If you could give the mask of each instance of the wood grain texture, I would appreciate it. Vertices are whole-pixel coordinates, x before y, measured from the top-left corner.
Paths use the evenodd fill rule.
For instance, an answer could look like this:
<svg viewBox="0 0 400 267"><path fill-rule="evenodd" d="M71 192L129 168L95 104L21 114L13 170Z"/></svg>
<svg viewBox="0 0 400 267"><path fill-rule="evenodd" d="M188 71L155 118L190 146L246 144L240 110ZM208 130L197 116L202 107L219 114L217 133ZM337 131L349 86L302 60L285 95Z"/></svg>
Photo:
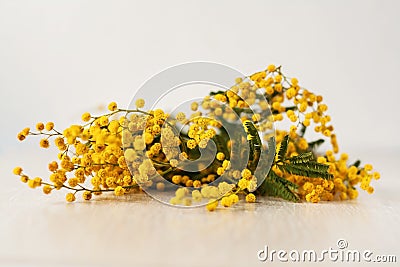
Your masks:
<svg viewBox="0 0 400 267"><path fill-rule="evenodd" d="M296 204L272 199L260 199L258 204L241 204L229 209L221 208L215 213L206 212L203 208L182 209L165 206L145 195L133 195L118 199L109 195L90 202L64 203L64 195L57 192L49 197L43 195L37 190L30 190L15 180L11 174L12 162L18 159L12 155L2 156L1 180L6 186L0 196L0 266L108 266L117 264L135 266L268 266L279 263L261 262L257 260L257 251L267 245L271 249L301 250L306 249L314 249L318 251L331 247L336 248L336 242L340 238L347 240L350 249L369 249L378 254L395 254L399 259L400 217L399 179L395 167L399 162L398 157L384 157L388 154L364 154L363 158L368 158L382 173L382 178L376 184L376 193L370 196L362 191L358 200L354 201L315 204L301 203ZM37 171L41 168L37 159L38 166Z"/></svg>

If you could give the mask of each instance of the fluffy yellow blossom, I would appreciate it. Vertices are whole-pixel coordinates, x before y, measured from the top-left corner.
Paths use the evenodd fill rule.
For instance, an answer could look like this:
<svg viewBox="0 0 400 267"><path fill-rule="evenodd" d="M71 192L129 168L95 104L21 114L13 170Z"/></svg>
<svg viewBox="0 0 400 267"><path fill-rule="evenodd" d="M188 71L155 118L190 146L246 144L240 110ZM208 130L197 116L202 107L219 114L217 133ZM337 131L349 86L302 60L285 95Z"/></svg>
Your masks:
<svg viewBox="0 0 400 267"><path fill-rule="evenodd" d="M50 194L52 190L51 186L47 185L44 185L42 191L43 189L43 193L46 194Z"/></svg>
<svg viewBox="0 0 400 267"><path fill-rule="evenodd" d="M182 183L181 182L181 180L182 176L180 175L174 175L172 178L172 182L176 184Z"/></svg>
<svg viewBox="0 0 400 267"><path fill-rule="evenodd" d="M66 196L66 201L69 202L74 202L76 199L75 195L72 193L67 193Z"/></svg>
<svg viewBox="0 0 400 267"><path fill-rule="evenodd" d="M109 102L108 109L109 111L113 111L117 110L117 103L115 102L111 102L110 104Z"/></svg>
<svg viewBox="0 0 400 267"><path fill-rule="evenodd" d="M143 108L145 104L145 103L144 99L137 99L135 103L136 107L139 108Z"/></svg>
<svg viewBox="0 0 400 267"><path fill-rule="evenodd" d="M92 198L92 193L89 191L84 191L82 195L83 199L88 201L89 200Z"/></svg>
<svg viewBox="0 0 400 267"><path fill-rule="evenodd" d="M234 186L233 184L229 184L226 182L220 182L218 185L218 189L220 194L223 195L224 195L232 190Z"/></svg>
<svg viewBox="0 0 400 267"><path fill-rule="evenodd" d="M36 129L39 131L43 131L45 127L43 123L41 122L40 122L36 124Z"/></svg>
<svg viewBox="0 0 400 267"><path fill-rule="evenodd" d="M19 166L13 172L31 188L42 186L44 194L63 188L72 192L65 197L70 202L74 201L76 193L81 192L84 201L109 190L119 196L129 192L138 193L149 187L167 193L171 182L180 187L169 201L175 205L190 205L195 202L212 200L206 206L211 212L217 208L219 198L221 206L228 207L238 202L240 194L247 194L246 201L255 203L258 185L274 187L276 183L297 185L297 190L290 186L282 193L283 187L268 188L291 200L303 200L314 203L325 201L355 199L358 195L358 187L370 193L374 191L372 185L381 175L377 172L373 172L372 165L350 164L348 154L338 155L339 148L336 134L322 97L300 86L296 78L290 79L281 72L281 67L270 65L264 70L244 78L238 78L230 89L205 96L202 101L191 103L190 108L193 112L178 111L175 117L161 109L141 110L145 105L144 99L135 100L136 109L128 110L118 109L117 103L111 102L108 106L109 113L92 116L89 112L82 114L83 125L72 125L62 131L55 130L53 122L44 123L38 122L33 133L28 126L16 135L20 141L35 135L41 136L40 146L47 148L52 141L58 149L57 161L49 163L49 182L42 182L41 178L30 179ZM263 155L269 152L269 142L275 128L276 152L282 147L280 143L288 136L287 150L284 156L275 157L271 169L278 177L276 182L263 184L255 175L257 169L267 162L260 161L260 149ZM259 134L261 143L244 128L248 136L241 138L226 135L224 122L235 123L236 120L251 122ZM289 171L282 167L287 164L300 164L308 159L320 167L326 179L300 175L304 167ZM247 154L234 148L251 145L246 167L238 167L236 162ZM180 169L179 162L186 161L197 165L198 172L191 174ZM330 150L320 155L316 150L321 140L330 141ZM218 146L215 158L208 150L210 144ZM288 158L299 156L293 163ZM205 158L212 160L206 163Z"/></svg>
<svg viewBox="0 0 400 267"><path fill-rule="evenodd" d="M224 160L222 164L222 167L226 170L230 169L230 161L228 160Z"/></svg>
<svg viewBox="0 0 400 267"><path fill-rule="evenodd" d="M16 167L13 169L13 173L16 175L21 175L21 174L23 170L21 167Z"/></svg>
<svg viewBox="0 0 400 267"><path fill-rule="evenodd" d="M370 186L367 188L367 192L370 194L372 194L374 192L374 188Z"/></svg>
<svg viewBox="0 0 400 267"><path fill-rule="evenodd" d="M49 147L49 143L48 139L41 139L40 142L40 147L44 148L48 148Z"/></svg>
<svg viewBox="0 0 400 267"><path fill-rule="evenodd" d="M238 187L243 190L246 189L247 189L248 186L250 182L249 181L249 180L242 178L244 179L240 179L238 183Z"/></svg>
<svg viewBox="0 0 400 267"><path fill-rule="evenodd" d="M26 136L30 133L30 129L31 128L27 127L25 128L21 131L21 135L22 133L25 137Z"/></svg>
<svg viewBox="0 0 400 267"><path fill-rule="evenodd" d="M29 177L25 175L21 175L20 180L22 181L20 182L27 183L29 181Z"/></svg>
<svg viewBox="0 0 400 267"><path fill-rule="evenodd" d="M37 187L41 186L42 182L42 178L38 177L37 177L33 179L34 183L34 187Z"/></svg>
<svg viewBox="0 0 400 267"><path fill-rule="evenodd" d="M82 121L87 122L91 119L91 114L87 112L86 112L82 114L82 118L81 116Z"/></svg>
<svg viewBox="0 0 400 267"><path fill-rule="evenodd" d="M244 169L241 173L242 178L247 179L245 180L250 180L252 176L252 174L250 170L246 168L247 169Z"/></svg>
<svg viewBox="0 0 400 267"><path fill-rule="evenodd" d="M139 138L140 139L136 139L134 142L134 146L135 150L140 151L144 150L146 146L146 145L143 139Z"/></svg>
<svg viewBox="0 0 400 267"><path fill-rule="evenodd" d="M48 132L49 131L53 130L54 126L54 123L52 122L47 122L45 126L45 128Z"/></svg>
<svg viewBox="0 0 400 267"><path fill-rule="evenodd" d="M207 210L210 211L215 211L218 206L218 201L215 199L210 199L210 200L206 206Z"/></svg>
<svg viewBox="0 0 400 267"><path fill-rule="evenodd" d="M364 167L365 171L371 171L373 168L371 164L366 164Z"/></svg>
<svg viewBox="0 0 400 267"><path fill-rule="evenodd" d="M192 199L197 202L201 201L202 199L202 195L199 190L193 190L192 193Z"/></svg>
<svg viewBox="0 0 400 267"><path fill-rule="evenodd" d="M26 137L26 135L20 132L19 134L18 132L17 138L19 141L23 141Z"/></svg>
<svg viewBox="0 0 400 267"><path fill-rule="evenodd" d="M256 200L256 196L254 194L250 193L246 195L246 202L250 203L254 203Z"/></svg>
<svg viewBox="0 0 400 267"><path fill-rule="evenodd" d="M237 194L231 194L230 196L229 194L230 201L231 199L232 204L236 204L239 200L239 198Z"/></svg>
<svg viewBox="0 0 400 267"><path fill-rule="evenodd" d="M32 189L36 188L36 185L34 180L31 179L30 178L27 182L28 187L32 188Z"/></svg>
<svg viewBox="0 0 400 267"><path fill-rule="evenodd" d="M191 102L191 110L193 111L197 111L198 107L199 106L197 102L193 102L192 104Z"/></svg>
<svg viewBox="0 0 400 267"><path fill-rule="evenodd" d="M178 199L182 199L183 198L188 194L188 190L185 188L181 188L183 187L179 188L178 188L175 193L175 195Z"/></svg>
<svg viewBox="0 0 400 267"><path fill-rule="evenodd" d="M247 186L247 190L250 192L254 192L257 188L257 178L253 175L249 181L249 184Z"/></svg>
<svg viewBox="0 0 400 267"><path fill-rule="evenodd" d="M193 180L193 187L196 188L200 188L201 186L201 182L199 180L195 180L194 182Z"/></svg>
<svg viewBox="0 0 400 267"><path fill-rule="evenodd" d="M231 198L227 196L225 198L224 196L221 200L221 205L225 207L230 207L233 203Z"/></svg>
<svg viewBox="0 0 400 267"><path fill-rule="evenodd" d="M190 149L194 149L197 145L195 140L191 139L192 140L188 140L187 143L187 147Z"/></svg>
<svg viewBox="0 0 400 267"><path fill-rule="evenodd" d="M225 154L221 152L218 152L216 156L217 160L222 161L225 159Z"/></svg>
<svg viewBox="0 0 400 267"><path fill-rule="evenodd" d="M173 167L177 167L179 162L178 161L177 159L171 159L169 162L172 168Z"/></svg>
<svg viewBox="0 0 400 267"><path fill-rule="evenodd" d="M272 64L268 66L267 69L270 73L271 72L275 71L276 68L275 65Z"/></svg>
<svg viewBox="0 0 400 267"><path fill-rule="evenodd" d="M99 118L99 122L100 126L107 126L109 122L109 120L107 116L102 116Z"/></svg>
<svg viewBox="0 0 400 267"><path fill-rule="evenodd" d="M185 113L181 112L179 112L178 114L177 112L176 119L181 122L185 120L186 118L186 117Z"/></svg>
<svg viewBox="0 0 400 267"><path fill-rule="evenodd" d="M69 180L68 178L68 183L70 187L76 187L78 184L78 179L76 178L70 178Z"/></svg>
<svg viewBox="0 0 400 267"><path fill-rule="evenodd" d="M124 195L126 190L121 186L117 186L114 190L114 194L117 196L121 196Z"/></svg>

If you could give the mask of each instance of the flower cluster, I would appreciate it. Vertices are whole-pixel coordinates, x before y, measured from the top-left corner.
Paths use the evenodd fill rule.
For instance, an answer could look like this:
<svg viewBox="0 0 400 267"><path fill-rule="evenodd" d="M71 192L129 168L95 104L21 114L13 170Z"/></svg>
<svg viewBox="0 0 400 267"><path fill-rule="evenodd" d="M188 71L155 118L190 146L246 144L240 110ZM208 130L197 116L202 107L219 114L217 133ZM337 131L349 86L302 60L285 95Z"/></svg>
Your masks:
<svg viewBox="0 0 400 267"><path fill-rule="evenodd" d="M345 152L338 156L339 148L333 125L331 123L331 118L326 112L328 109L327 105L323 103L323 97L315 94L304 88L300 87L296 78L289 79L281 73L281 68L271 65L265 70L249 77L257 86L265 89L265 93L269 100L273 111L275 124L278 125L282 121L287 120L292 124L288 130L276 130L276 140L278 149L285 135L289 135L288 151L286 152L291 156L296 156L302 153L311 151L315 154L318 163L329 165L329 172L333 175L333 179L329 180L321 178L313 178L302 176L298 176L288 173L284 173L275 166L272 168L279 175L299 186L298 192L301 198L309 202L329 201L335 199L339 200L354 199L358 196L357 186L371 194L375 190L370 184L372 179L378 180L381 175L377 172L372 172L372 167L369 163L361 167L359 160L351 165L348 161L349 157ZM309 128L324 138L329 138L332 148L324 153L316 153L316 147L324 142L324 139L307 141L305 134Z"/></svg>
<svg viewBox="0 0 400 267"><path fill-rule="evenodd" d="M29 136L43 136L39 143L40 147L48 149L52 141L58 150L57 160L49 163L49 179L29 177L19 166L14 169L14 173L31 188L42 187L44 194L49 194L54 190L67 189L66 200L71 203L76 200L76 194L80 192L83 200L91 200L93 196L110 191L119 197L129 193L141 193L142 189L151 188L158 191L174 190L176 194L169 200L172 205L192 205L196 203L204 203L209 211L215 210L218 206L229 207L237 203L241 198L250 203L256 202L256 196L267 194L295 201L300 200L312 202L353 199L358 196L357 186L371 194L374 189L369 183L380 178L379 172L373 172L371 165L349 164L347 154L338 155L339 149L336 135L322 97L300 86L296 78L288 78L281 72L281 68L270 65L265 70L244 78L237 78L234 85L227 91L212 92L201 101L191 103L191 115L181 111L174 116L160 109L144 111L145 100L137 99L135 109L120 109L114 101L108 105L109 113L99 116L84 112L81 125L73 125L62 131L56 129L53 122L36 124L36 129L25 128L16 136L21 142ZM276 147L273 151L274 158L271 169L261 177L255 172L261 150L269 154L273 148L265 143L276 140ZM225 128L228 123L233 127L242 127L248 138L231 138ZM186 163L198 159L201 155L205 156L196 162L196 171L187 171L182 167ZM330 139L331 149L323 153L317 151L318 147L326 139ZM322 136L316 140L307 140L306 135L308 128ZM249 155L243 151L235 152L234 148L241 145L250 146ZM217 152L213 155L207 150L211 141L216 145ZM235 162L245 159L247 163L244 168L236 168ZM287 129L283 126L286 121L291 125ZM235 120L242 123L234 125ZM279 129L274 131L274 125Z"/></svg>

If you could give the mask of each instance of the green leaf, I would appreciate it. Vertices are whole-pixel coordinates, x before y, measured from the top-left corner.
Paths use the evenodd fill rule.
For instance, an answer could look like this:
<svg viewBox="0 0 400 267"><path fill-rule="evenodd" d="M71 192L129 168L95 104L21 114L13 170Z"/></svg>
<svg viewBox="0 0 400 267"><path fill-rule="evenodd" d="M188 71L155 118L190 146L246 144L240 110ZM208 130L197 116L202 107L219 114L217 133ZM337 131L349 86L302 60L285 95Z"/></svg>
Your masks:
<svg viewBox="0 0 400 267"><path fill-rule="evenodd" d="M305 152L307 153L303 153L297 156L292 156L294 157L289 158L290 163L294 164L305 163L309 162L313 160L314 160L314 156L312 152Z"/></svg>
<svg viewBox="0 0 400 267"><path fill-rule="evenodd" d="M234 107L233 110L236 114L240 115L243 111L243 113L247 113L250 114L254 112L252 109L248 108L244 108Z"/></svg>
<svg viewBox="0 0 400 267"><path fill-rule="evenodd" d="M358 160L351 165L352 166L354 166L358 168L360 166L361 162L362 161Z"/></svg>
<svg viewBox="0 0 400 267"><path fill-rule="evenodd" d="M333 175L329 173L328 172L329 166L324 164L322 164L315 162L306 162L308 163L295 164L285 163L281 165L279 165L279 168L284 171L293 175L306 176L304 177L315 178L332 179Z"/></svg>
<svg viewBox="0 0 400 267"><path fill-rule="evenodd" d="M243 125L248 136L248 140L250 151L249 160L251 161L248 167L253 173L257 166L260 157L261 151L261 147L262 145L261 140L259 136L258 131L254 125L251 121L245 121Z"/></svg>
<svg viewBox="0 0 400 267"><path fill-rule="evenodd" d="M269 159L273 159L275 157L276 151L276 146L275 146L276 144L275 137L273 136L269 138L267 142L268 144L268 157Z"/></svg>
<svg viewBox="0 0 400 267"><path fill-rule="evenodd" d="M254 149L260 150L262 145L262 144L258 131L252 122L248 121L245 121L244 124L245 129L247 134L248 134L249 139L252 143L254 147Z"/></svg>
<svg viewBox="0 0 400 267"><path fill-rule="evenodd" d="M309 150L314 150L325 142L325 140L323 139L319 139L308 143L308 146Z"/></svg>
<svg viewBox="0 0 400 267"><path fill-rule="evenodd" d="M221 94L225 95L226 93L226 91L219 90L221 91L211 92L210 91L210 96L212 96L216 95Z"/></svg>
<svg viewBox="0 0 400 267"><path fill-rule="evenodd" d="M294 202L298 202L299 201L299 197L289 188L290 184L293 184L291 182L285 179L278 176L275 172L271 170L261 186L260 187L261 194L265 194L276 197L282 198L286 200Z"/></svg>
<svg viewBox="0 0 400 267"><path fill-rule="evenodd" d="M278 182L279 182L286 185L287 186L291 188L297 189L298 187L298 185L286 179L281 177L278 175L273 171L271 171L269 175L271 176L271 178Z"/></svg>
<svg viewBox="0 0 400 267"><path fill-rule="evenodd" d="M278 154L278 161L283 161L285 160L288 146L289 137L287 134L283 139L281 143L280 148Z"/></svg>
<svg viewBox="0 0 400 267"><path fill-rule="evenodd" d="M299 126L301 126L299 132L299 136L303 137L305 134L307 128L303 123Z"/></svg>

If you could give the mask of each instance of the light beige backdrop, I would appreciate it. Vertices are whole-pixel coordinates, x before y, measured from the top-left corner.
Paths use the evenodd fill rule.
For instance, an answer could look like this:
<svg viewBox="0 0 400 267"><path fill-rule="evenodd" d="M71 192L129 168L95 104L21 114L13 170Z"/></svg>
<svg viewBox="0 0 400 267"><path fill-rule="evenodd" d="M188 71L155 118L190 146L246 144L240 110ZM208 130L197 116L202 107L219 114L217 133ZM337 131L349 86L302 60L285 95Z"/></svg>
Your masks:
<svg viewBox="0 0 400 267"><path fill-rule="evenodd" d="M398 1L174 1L0 1L0 107L2 126L0 133L0 266L109 266L117 263L132 266L218 266L273 265L257 261L257 251L268 245L273 249L325 249L335 246L338 238L345 238L352 249L369 249L381 254L398 254L400 213L398 192L399 182L397 171L400 150L398 116L400 55ZM268 200L256 205L241 205L236 208L209 214L200 209L185 210L169 208L146 197L129 197L118 202L102 201L83 203L65 204L63 194L55 194L49 198L20 184L11 174L13 166L23 164L30 174L44 176L52 152L38 150L36 140L20 144L15 139L16 133L24 127L34 125L36 121L55 121L61 128L79 120L81 112L96 110L97 106L115 99L122 106L127 106L136 89L152 75L172 65L195 60L211 61L229 65L249 74L264 68L271 63L282 66L288 75L298 77L302 85L325 96L342 148L354 159L360 158L372 163L383 175L376 187L376 194L371 196L361 193L358 201L343 203L297 204Z"/></svg>

